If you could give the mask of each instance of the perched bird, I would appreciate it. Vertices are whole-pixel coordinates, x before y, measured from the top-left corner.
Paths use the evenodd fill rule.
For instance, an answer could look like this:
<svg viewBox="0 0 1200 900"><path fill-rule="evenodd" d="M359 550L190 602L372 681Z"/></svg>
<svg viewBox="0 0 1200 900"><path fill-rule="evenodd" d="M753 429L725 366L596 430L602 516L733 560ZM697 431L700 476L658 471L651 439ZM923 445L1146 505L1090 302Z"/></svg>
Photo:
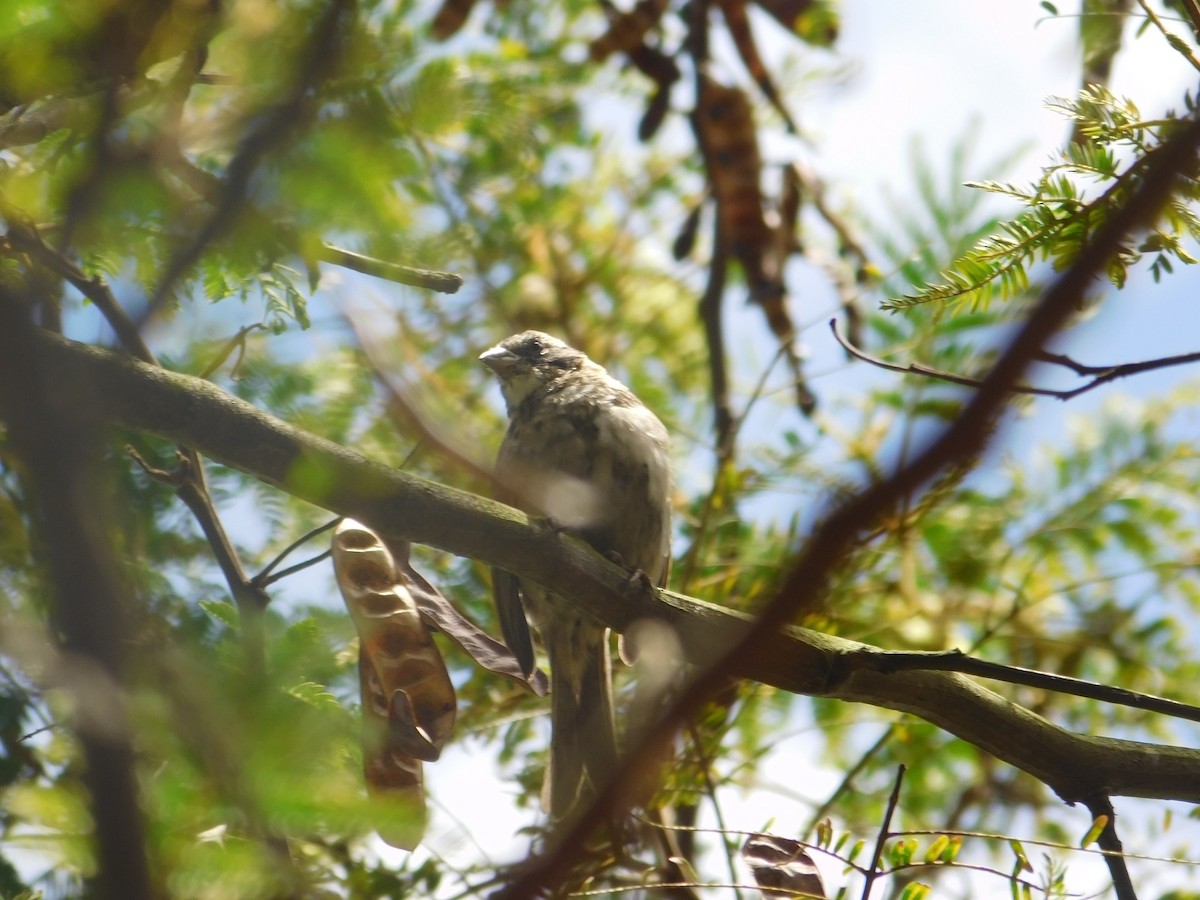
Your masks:
<svg viewBox="0 0 1200 900"><path fill-rule="evenodd" d="M665 581L669 562L671 477L669 435L661 421L629 390L581 352L548 335L531 330L505 339L479 357L499 378L510 421L496 464L497 499L541 516L659 585ZM494 596L504 637L527 673L533 669L534 653L525 612L539 631L549 656L552 706L551 764L547 776L551 819L566 819L608 783L617 761L607 629L557 595L499 570L493 572Z"/></svg>

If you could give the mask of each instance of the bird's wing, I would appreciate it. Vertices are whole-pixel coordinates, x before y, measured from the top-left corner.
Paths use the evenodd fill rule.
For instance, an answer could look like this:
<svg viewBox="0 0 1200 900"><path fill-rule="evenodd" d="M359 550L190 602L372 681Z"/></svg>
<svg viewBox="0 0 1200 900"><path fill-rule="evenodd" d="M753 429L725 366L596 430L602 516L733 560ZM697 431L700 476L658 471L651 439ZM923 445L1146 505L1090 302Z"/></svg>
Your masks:
<svg viewBox="0 0 1200 900"><path fill-rule="evenodd" d="M523 607L517 576L497 568L492 569L493 597L502 634L505 642L516 659L525 677L531 676L535 666L535 656L530 629Z"/></svg>
<svg viewBox="0 0 1200 900"><path fill-rule="evenodd" d="M493 598L503 638L519 664L523 673L528 677L535 669L535 655L531 632L522 602L519 577L498 568L492 568ZM514 475L514 465L507 447L507 441L502 445L496 466L496 483L493 494L499 502L510 504L518 503L510 487L505 487Z"/></svg>

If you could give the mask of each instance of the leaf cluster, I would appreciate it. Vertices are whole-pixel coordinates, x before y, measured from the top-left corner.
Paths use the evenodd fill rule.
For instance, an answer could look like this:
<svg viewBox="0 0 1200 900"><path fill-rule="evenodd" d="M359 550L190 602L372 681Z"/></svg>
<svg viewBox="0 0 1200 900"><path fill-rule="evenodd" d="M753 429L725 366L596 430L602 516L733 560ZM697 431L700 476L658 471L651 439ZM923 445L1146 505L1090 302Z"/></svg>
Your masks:
<svg viewBox="0 0 1200 900"><path fill-rule="evenodd" d="M1043 168L1042 177L1026 187L995 181L969 182L969 186L1019 203L1026 209L1000 224L1000 230L984 238L939 275L942 280L923 284L918 291L885 301L883 308L899 311L930 302L964 304L972 309L986 307L993 298L1011 299L1027 293L1034 263L1050 261L1056 271L1069 266L1116 209L1121 208L1139 184L1148 159L1171 133L1176 119L1174 115L1151 121L1144 120L1135 104L1096 84L1082 89L1076 99L1052 98L1047 105L1075 122L1078 139L1067 144L1061 160ZM1156 281L1172 271L1172 260L1191 265L1197 260L1186 247L1200 239L1200 221L1195 208L1200 195L1194 171L1180 177L1176 191L1149 234L1136 243L1127 243L1111 260L1107 274L1114 287L1123 287L1130 268L1147 256L1151 257L1150 272ZM1185 116L1195 115L1195 100L1189 93L1185 98Z"/></svg>

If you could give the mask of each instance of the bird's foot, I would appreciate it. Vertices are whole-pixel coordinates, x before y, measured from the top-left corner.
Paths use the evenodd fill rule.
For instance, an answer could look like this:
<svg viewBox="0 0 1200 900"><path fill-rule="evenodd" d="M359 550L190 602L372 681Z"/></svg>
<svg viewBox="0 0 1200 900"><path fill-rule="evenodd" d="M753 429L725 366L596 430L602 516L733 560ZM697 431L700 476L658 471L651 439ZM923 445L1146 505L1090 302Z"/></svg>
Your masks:
<svg viewBox="0 0 1200 900"><path fill-rule="evenodd" d="M657 586L645 571L639 567L630 567L619 553L615 551L608 551L606 555L608 559L628 572L628 584L647 592L653 592Z"/></svg>
<svg viewBox="0 0 1200 900"><path fill-rule="evenodd" d="M563 534L569 530L566 524L549 515L540 515L535 521L540 527L556 534Z"/></svg>

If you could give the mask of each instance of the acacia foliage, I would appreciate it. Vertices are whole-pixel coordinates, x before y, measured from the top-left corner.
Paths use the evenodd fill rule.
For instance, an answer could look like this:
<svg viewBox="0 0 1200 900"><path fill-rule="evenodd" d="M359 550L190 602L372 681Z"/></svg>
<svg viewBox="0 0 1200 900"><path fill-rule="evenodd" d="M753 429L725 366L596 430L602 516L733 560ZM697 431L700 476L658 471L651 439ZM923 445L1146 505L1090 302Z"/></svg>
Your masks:
<svg viewBox="0 0 1200 900"><path fill-rule="evenodd" d="M734 411L742 415L735 455L711 435L707 337L695 310L702 272L669 259L668 246L706 188L704 158L685 142L631 145L645 83L581 52L608 22L600 5L529 3L476 11L477 24L445 45L429 39L429 10L406 3L238 3L223 6L14 3L0 43L4 287L35 302L38 321L78 339L96 336L105 288L135 322L147 318L149 347L169 368L201 374L287 421L382 460L479 493L488 486L417 432L413 410L476 460L497 444L503 422L474 356L498 337L530 326L559 332L609 366L672 425L680 463L675 589L746 611L766 600L813 522L808 510L878 479L962 407L962 391L917 378L886 380L838 398L815 426L795 412L783 378L734 348ZM175 495L122 453L128 442L152 465L173 466L172 448L141 434L108 436L110 536L128 585L127 690L152 874L171 896L451 894L500 875L494 858L428 853L380 858L371 837L380 815L362 791L353 630L320 568L272 585L257 655L207 542ZM893 649L963 648L993 659L1182 698L1199 673L1187 626L1196 620L1197 446L1180 413L1196 403L1187 387L1145 401L1111 399L1038 455L980 459L914 495L866 537L806 624ZM819 214L801 242L866 315L862 338L875 351L966 374L983 372L1043 278L1039 258L1066 265L1136 185L1139 167L1173 122L1143 123L1131 103L1099 87L1058 104L1080 122L1082 139L1031 189L982 181L969 155L945 173L928 161L915 167L928 215L869 224ZM1044 837L1068 840L1091 824L1063 816L1044 787L918 719L740 685L731 688L680 741L678 760L661 782L661 802L710 815L740 789L757 786L757 763L777 744L854 776L854 791L776 797L781 816L812 823L802 837L873 836L898 762L906 764L904 814L938 829L1002 830L1032 811ZM49 591L30 530L30 490L7 436L0 446L0 595L6 619L0 704L4 842L34 848L34 862L0 867L0 893L79 894L97 867L69 692L58 687ZM446 649L460 695L462 744L495 757L534 822L545 741L542 702ZM327 515L228 469L210 468L210 487L247 569L254 572ZM1091 701L1013 689L1013 699L1070 728L1186 744L1186 732L1170 722ZM1115 285L1141 254L1164 276L1195 234L1194 173L1186 173L1162 223L1112 264ZM376 280L327 263L329 245L382 261L462 273L467 284L451 296ZM430 552L419 559L425 573L475 621L492 622L481 566ZM649 841L628 860L596 859L587 873L600 886L662 867ZM1016 197L1027 208L1002 223L959 190L964 180ZM742 841L711 838L683 874L705 881L728 880L713 850ZM725 314L736 337L761 333L754 313L731 305ZM786 269L788 291L804 297L812 269ZM661 24L664 46L678 44L682 8ZM892 842L895 865L913 859L914 846ZM702 259L718 256L720 239L699 244ZM1087 195L1077 180L1092 177L1107 190ZM379 390L375 368L387 370L394 392ZM1011 304L985 303L995 283ZM451 810L469 829L476 810ZM873 312L888 296L898 315Z"/></svg>

